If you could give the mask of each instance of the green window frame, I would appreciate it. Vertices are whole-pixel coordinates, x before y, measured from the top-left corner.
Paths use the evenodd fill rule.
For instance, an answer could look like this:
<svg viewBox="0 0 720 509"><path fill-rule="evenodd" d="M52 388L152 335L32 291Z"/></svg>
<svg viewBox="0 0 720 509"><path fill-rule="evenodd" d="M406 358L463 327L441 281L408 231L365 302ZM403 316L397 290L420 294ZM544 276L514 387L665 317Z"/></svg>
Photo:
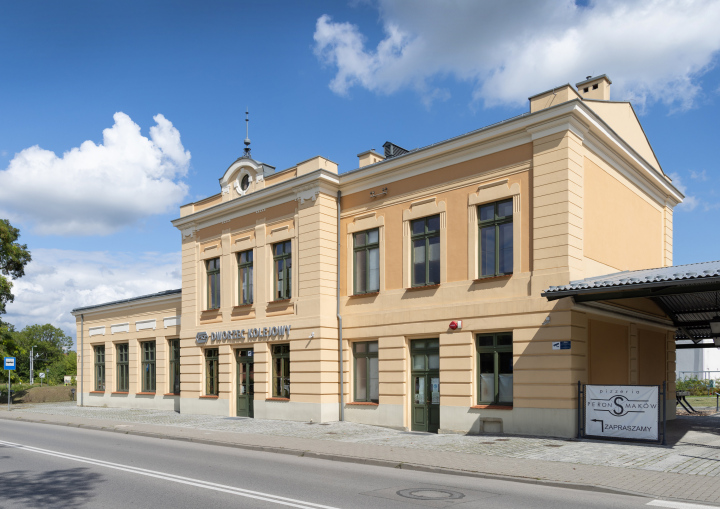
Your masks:
<svg viewBox="0 0 720 509"><path fill-rule="evenodd" d="M141 343L141 354L142 392L149 393L154 393L156 390L156 341L146 341Z"/></svg>
<svg viewBox="0 0 720 509"><path fill-rule="evenodd" d="M220 309L220 257L212 259L206 261L207 283L207 309L210 310Z"/></svg>
<svg viewBox="0 0 720 509"><path fill-rule="evenodd" d="M119 392L129 392L129 346L127 342L116 346L116 350L117 360L116 364L117 372L117 385L116 390Z"/></svg>
<svg viewBox="0 0 720 509"><path fill-rule="evenodd" d="M478 265L478 273L480 278L508 275L513 273L513 199L509 199L478 206Z"/></svg>
<svg viewBox="0 0 720 509"><path fill-rule="evenodd" d="M219 393L219 384L218 380L219 376L219 348L205 349L206 377L206 389L205 394L211 396L217 396Z"/></svg>
<svg viewBox="0 0 720 509"><path fill-rule="evenodd" d="M411 279L413 288L440 284L440 214L411 221Z"/></svg>
<svg viewBox="0 0 720 509"><path fill-rule="evenodd" d="M247 305L253 303L253 250L249 250L238 253L238 281L239 297L238 301L240 305Z"/></svg>
<svg viewBox="0 0 720 509"><path fill-rule="evenodd" d="M354 295L379 292L380 284L379 235L379 229L373 229L356 233L353 235L354 245L353 264L354 284Z"/></svg>
<svg viewBox="0 0 720 509"><path fill-rule="evenodd" d="M477 342L478 404L491 404L512 406L513 402L513 340L512 331L492 334L477 334Z"/></svg>
<svg viewBox="0 0 720 509"><path fill-rule="evenodd" d="M275 243L272 247L273 251L274 271L274 300L286 300L291 298L292 292L292 249L291 240Z"/></svg>
<svg viewBox="0 0 720 509"><path fill-rule="evenodd" d="M170 393L178 395L180 394L180 339L171 339L168 341L169 351L169 381Z"/></svg>
<svg viewBox="0 0 720 509"><path fill-rule="evenodd" d="M103 345L93 347L94 353L94 364L95 384L94 391L105 391L105 346Z"/></svg>
<svg viewBox="0 0 720 509"><path fill-rule="evenodd" d="M272 396L279 398L290 398L290 344L276 344L271 346L272 352L273 374L272 372L273 380Z"/></svg>
<svg viewBox="0 0 720 509"><path fill-rule="evenodd" d="M353 344L354 362L354 402L366 402L379 403L379 381L378 358L378 341L371 341L369 342L357 342Z"/></svg>

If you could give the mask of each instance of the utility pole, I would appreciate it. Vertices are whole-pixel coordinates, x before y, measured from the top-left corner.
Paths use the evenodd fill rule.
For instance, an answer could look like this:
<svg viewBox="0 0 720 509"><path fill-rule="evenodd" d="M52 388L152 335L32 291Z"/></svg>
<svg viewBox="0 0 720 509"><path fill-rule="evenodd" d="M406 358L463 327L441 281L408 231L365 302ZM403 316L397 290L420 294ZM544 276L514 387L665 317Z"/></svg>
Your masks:
<svg viewBox="0 0 720 509"><path fill-rule="evenodd" d="M30 384L32 385L34 382L34 346L35 348L34 344L31 348L30 359Z"/></svg>

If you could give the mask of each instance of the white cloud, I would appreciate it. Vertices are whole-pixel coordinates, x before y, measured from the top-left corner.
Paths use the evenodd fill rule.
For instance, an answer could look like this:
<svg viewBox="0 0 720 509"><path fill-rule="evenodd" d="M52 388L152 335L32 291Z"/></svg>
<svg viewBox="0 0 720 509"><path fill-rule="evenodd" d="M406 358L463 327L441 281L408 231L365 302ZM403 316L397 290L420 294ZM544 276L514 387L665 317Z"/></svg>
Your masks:
<svg viewBox="0 0 720 509"><path fill-rule="evenodd" d="M191 155L183 148L178 130L161 113L153 117L157 125L150 127L150 138L143 136L138 125L126 114L119 112L114 115L114 126L103 131L103 144L97 145L89 140L58 157L55 153L36 146L25 149L13 157L6 170L0 171L0 216L22 223L28 222L37 234L77 235L108 234L135 223L141 218L166 212L178 206L187 194L188 186L180 180L187 174Z"/></svg>
<svg viewBox="0 0 720 509"><path fill-rule="evenodd" d="M696 196L688 194L687 186L683 183L681 178L678 173L670 173L669 175L673 182L672 183L685 197L682 203L677 206L676 209L689 212L694 210L701 202Z"/></svg>
<svg viewBox="0 0 720 509"><path fill-rule="evenodd" d="M146 253L139 255L124 253L78 251L54 249L34 249L32 253L33 259L26 268L25 276L13 281L14 302L8 305L8 313L1 318L20 329L27 325L50 323L75 337L75 318L69 313L75 308L99 304L177 288L181 286L180 253Z"/></svg>
<svg viewBox="0 0 720 509"><path fill-rule="evenodd" d="M674 109L691 107L702 91L698 78L711 68L720 46L720 2L709 0L603 0L591 2L587 7L577 6L573 0L527 0L511 2L408 0L379 0L380 16L385 36L374 49L366 47L366 38L354 24L333 21L327 14L318 19L314 35L316 55L323 63L337 69L329 88L342 96L356 85L377 93L390 94L404 88L415 89L426 102L439 93L432 80L449 76L474 84L473 99L489 105L525 105L528 96L567 82L577 82L589 75L608 74L613 81L613 99L631 100L642 108L647 103L662 102Z"/></svg>
<svg viewBox="0 0 720 509"><path fill-rule="evenodd" d="M708 177L705 169L700 172L696 172L698 171L691 170L690 173L690 177L695 180L704 181L708 181Z"/></svg>

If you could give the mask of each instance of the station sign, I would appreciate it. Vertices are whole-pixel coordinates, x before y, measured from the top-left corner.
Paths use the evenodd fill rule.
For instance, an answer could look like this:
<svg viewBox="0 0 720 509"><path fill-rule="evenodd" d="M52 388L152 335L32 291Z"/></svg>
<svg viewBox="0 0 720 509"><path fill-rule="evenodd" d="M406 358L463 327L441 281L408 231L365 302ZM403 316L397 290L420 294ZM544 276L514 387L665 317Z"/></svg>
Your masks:
<svg viewBox="0 0 720 509"><path fill-rule="evenodd" d="M14 357L4 357L4 370L16 370L16 358Z"/></svg>
<svg viewBox="0 0 720 509"><path fill-rule="evenodd" d="M234 330L229 330L209 333L205 332L198 332L196 335L196 344L200 344L224 342L260 338L283 337L289 334L292 325L283 325L279 326Z"/></svg>

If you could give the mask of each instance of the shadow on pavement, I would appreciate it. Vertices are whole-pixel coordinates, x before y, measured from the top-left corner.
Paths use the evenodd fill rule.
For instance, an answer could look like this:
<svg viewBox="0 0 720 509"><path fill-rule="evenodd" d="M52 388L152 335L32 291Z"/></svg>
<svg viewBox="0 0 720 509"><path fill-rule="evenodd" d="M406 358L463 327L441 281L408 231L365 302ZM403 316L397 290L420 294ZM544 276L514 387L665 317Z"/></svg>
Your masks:
<svg viewBox="0 0 720 509"><path fill-rule="evenodd" d="M2 473L2 501L12 507L20 506L35 507L55 507L72 508L86 506L93 497L94 486L103 481L100 474L90 472L85 468L68 469L37 472L36 471L18 470Z"/></svg>

